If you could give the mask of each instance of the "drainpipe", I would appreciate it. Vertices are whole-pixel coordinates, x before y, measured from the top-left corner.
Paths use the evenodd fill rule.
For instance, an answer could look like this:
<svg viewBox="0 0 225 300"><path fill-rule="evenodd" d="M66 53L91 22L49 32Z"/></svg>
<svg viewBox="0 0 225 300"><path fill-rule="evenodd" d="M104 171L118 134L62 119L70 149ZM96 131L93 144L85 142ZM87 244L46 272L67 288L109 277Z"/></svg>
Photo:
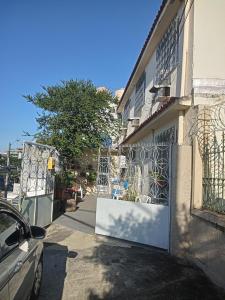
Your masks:
<svg viewBox="0 0 225 300"><path fill-rule="evenodd" d="M184 111L182 110L183 111L179 111L178 122L178 127L177 136L178 134L177 139L178 145L182 145L184 141Z"/></svg>

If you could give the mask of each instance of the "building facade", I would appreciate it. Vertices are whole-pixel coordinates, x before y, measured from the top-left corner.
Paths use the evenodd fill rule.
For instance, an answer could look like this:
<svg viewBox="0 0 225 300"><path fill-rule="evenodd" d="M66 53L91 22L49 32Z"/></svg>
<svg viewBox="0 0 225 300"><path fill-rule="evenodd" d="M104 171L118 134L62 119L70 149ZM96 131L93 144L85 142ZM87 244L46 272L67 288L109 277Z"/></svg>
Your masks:
<svg viewBox="0 0 225 300"><path fill-rule="evenodd" d="M164 0L161 6L129 79L117 109L122 118L122 126L119 141L119 145L137 145L158 144L162 143L171 145L170 176L170 217L169 250L172 254L186 256L194 261L219 285L225 287L225 187L224 183L225 177L224 141L225 123L224 105L225 97L225 37L224 33L225 19L225 2L221 0L188 0L184 1L176 0Z"/></svg>

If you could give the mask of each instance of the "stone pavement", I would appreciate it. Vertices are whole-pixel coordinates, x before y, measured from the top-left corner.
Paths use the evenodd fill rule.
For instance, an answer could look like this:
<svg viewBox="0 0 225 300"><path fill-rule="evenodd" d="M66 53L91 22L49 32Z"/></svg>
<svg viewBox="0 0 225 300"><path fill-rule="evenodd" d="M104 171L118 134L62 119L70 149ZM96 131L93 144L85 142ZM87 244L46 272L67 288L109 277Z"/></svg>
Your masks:
<svg viewBox="0 0 225 300"><path fill-rule="evenodd" d="M165 252L151 247L140 247L139 245L118 240L94 235L92 229L88 226L93 226L92 210L94 202L85 208L90 216L90 221L80 213L78 217L79 210L71 215L75 220L73 225L73 219L62 218L54 223L49 227L47 236L45 240L44 263L44 272L42 288L39 300L89 300L112 299L124 300L137 299L143 300L147 299L158 300L214 300L225 299L224 295L212 284L198 268L186 263L182 260L175 259ZM91 230L93 234L89 234L84 230ZM80 221L88 224L87 228ZM78 226L76 231L76 223Z"/></svg>

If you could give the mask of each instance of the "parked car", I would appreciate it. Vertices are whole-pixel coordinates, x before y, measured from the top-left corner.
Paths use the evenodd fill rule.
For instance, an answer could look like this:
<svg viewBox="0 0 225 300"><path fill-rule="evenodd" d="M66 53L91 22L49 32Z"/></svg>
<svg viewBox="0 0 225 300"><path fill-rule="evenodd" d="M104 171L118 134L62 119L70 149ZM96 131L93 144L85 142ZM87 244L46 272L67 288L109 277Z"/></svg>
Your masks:
<svg viewBox="0 0 225 300"><path fill-rule="evenodd" d="M30 226L21 214L11 205L4 201L0 200L0 300L20 300L37 299L40 291L43 265L43 244L41 241L45 236L45 229L35 226Z"/></svg>

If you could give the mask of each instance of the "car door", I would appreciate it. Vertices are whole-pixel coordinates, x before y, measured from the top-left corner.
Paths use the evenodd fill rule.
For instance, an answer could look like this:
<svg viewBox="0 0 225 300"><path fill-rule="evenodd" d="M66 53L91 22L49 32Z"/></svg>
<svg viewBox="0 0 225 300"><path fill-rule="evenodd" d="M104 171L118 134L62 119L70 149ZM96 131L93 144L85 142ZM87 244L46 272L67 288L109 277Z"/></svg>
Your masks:
<svg viewBox="0 0 225 300"><path fill-rule="evenodd" d="M8 285L9 276L8 275L8 270L7 266L4 261L0 261L0 271L1 269L0 276L0 300L9 300Z"/></svg>
<svg viewBox="0 0 225 300"><path fill-rule="evenodd" d="M7 219L9 225L7 229L2 236L1 242L4 256L5 257L4 262L7 267L8 271L8 280L9 300L26 300L29 296L33 284L35 269L35 244L34 240L27 241L24 234L25 230L23 230L25 225L19 220L17 216L13 215L13 213L1 212L0 215L0 219ZM15 233L17 238L15 243L15 237L13 245L10 245L9 241L10 237L14 236Z"/></svg>
<svg viewBox="0 0 225 300"><path fill-rule="evenodd" d="M35 248L31 246L32 242L25 241L19 245L23 247L23 244L28 243L26 251L21 249L21 247L17 247L11 255L11 260L9 272L9 292L10 300L26 300L29 296L33 285L35 270Z"/></svg>
<svg viewBox="0 0 225 300"><path fill-rule="evenodd" d="M12 249L12 247L6 247L5 242L7 238L11 233L11 228L15 228L13 227L16 226L16 222L11 217L7 217L7 215L5 214L0 213L0 271L1 269L0 276L0 300L9 300L9 262L8 255L9 255Z"/></svg>
<svg viewBox="0 0 225 300"><path fill-rule="evenodd" d="M0 270L1 270L0 275L0 300L9 300L9 295L8 290L9 292L8 285L9 279L8 266L6 260L5 262L4 250L3 252L2 242L1 242L4 238L2 237L5 236L5 231L7 230L8 224L4 219L0 217Z"/></svg>

